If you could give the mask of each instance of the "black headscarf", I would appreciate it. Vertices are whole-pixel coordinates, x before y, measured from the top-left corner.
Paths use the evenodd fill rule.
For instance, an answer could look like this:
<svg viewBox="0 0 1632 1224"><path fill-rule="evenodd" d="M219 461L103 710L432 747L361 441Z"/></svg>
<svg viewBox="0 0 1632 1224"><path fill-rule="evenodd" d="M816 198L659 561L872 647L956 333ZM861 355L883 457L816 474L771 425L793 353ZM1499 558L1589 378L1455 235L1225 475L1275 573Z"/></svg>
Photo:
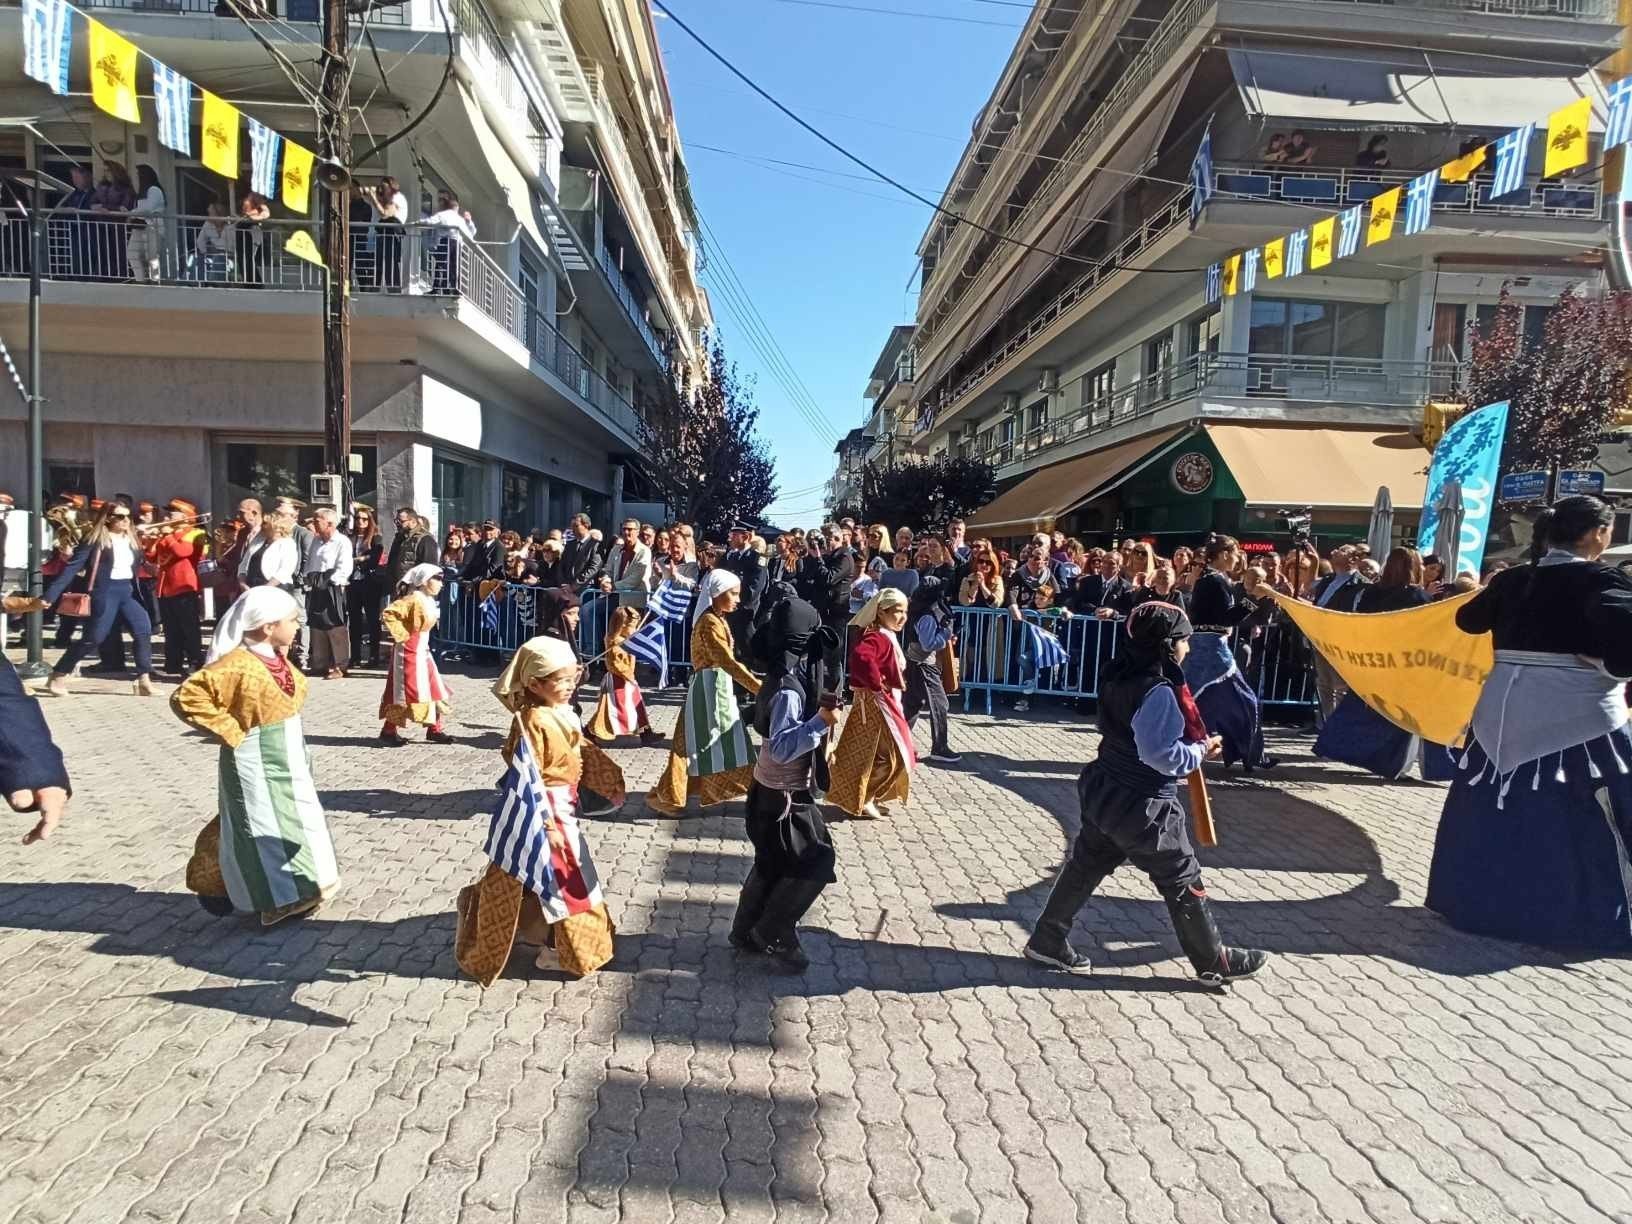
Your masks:
<svg viewBox="0 0 1632 1224"><path fill-rule="evenodd" d="M1184 610L1176 605L1157 600L1150 600L1135 607L1125 622L1125 637L1116 656L1106 667L1103 678L1108 681L1154 673L1176 686L1184 684L1183 675L1174 656L1176 643L1192 635L1192 626Z"/></svg>
<svg viewBox="0 0 1632 1224"><path fill-rule="evenodd" d="M778 603L766 623L755 632L751 646L752 653L765 669L764 701L756 703L755 727L763 737L770 734L770 704L784 677L791 677L799 684L806 718L813 714L826 686L824 656L837 647L839 639L836 631L823 625L822 617L809 602L794 595Z"/></svg>
<svg viewBox="0 0 1632 1224"><path fill-rule="evenodd" d="M579 598L568 586L541 588L537 594L537 623L540 634L568 642L573 648L575 654L581 655L577 635L564 623L565 612L579 607Z"/></svg>
<svg viewBox="0 0 1632 1224"><path fill-rule="evenodd" d="M946 588L941 578L926 574L921 577L918 587L909 598L906 626L910 629L923 616L927 614L941 620L950 615L946 597Z"/></svg>

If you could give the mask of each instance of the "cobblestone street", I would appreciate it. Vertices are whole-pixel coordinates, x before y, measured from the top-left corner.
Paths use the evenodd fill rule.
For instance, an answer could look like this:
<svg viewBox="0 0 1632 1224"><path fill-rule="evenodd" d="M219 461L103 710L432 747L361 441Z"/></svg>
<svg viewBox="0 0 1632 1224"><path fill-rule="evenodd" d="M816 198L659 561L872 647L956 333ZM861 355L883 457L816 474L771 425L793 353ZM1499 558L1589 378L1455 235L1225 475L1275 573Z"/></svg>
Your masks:
<svg viewBox="0 0 1632 1224"><path fill-rule="evenodd" d="M77 788L68 820L53 841L24 850L13 818L0 874L0 1221L283 1222L716 1221L983 1222L1632 1221L1632 964L1460 936L1421 906L1442 787L1386 783L1309 757L1306 736L1280 735L1275 780L1213 775L1221 847L1202 853L1225 938L1275 952L1269 972L1218 997L1193 986L1159 897L1131 868L1116 874L1077 928L1099 971L1084 979L1043 972L1018 954L1076 822L1074 778L1096 742L1087 718L1042 702L1028 715L955 717L962 767L920 767L909 808L885 822L835 824L840 876L811 914L809 975L781 977L733 954L724 937L750 856L737 803L674 822L643 809L665 751L617 748L633 797L621 816L587 825L619 934L616 962L582 983L538 971L522 953L486 993L454 968L452 910L458 888L476 876L506 716L480 676L453 675L459 744L382 751L373 744L379 678L313 683L305 723L344 878L342 895L312 918L271 928L206 915L182 884L195 832L214 811L215 750L154 702L88 679L73 700L46 703ZM673 723L674 697L655 702L660 728Z"/></svg>

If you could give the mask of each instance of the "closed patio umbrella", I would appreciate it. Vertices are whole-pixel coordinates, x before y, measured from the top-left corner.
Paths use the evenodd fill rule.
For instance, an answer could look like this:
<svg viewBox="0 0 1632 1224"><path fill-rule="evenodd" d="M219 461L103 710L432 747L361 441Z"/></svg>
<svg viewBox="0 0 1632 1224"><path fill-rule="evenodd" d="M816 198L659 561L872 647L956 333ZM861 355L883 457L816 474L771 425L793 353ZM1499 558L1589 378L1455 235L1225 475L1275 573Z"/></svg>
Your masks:
<svg viewBox="0 0 1632 1224"><path fill-rule="evenodd" d="M1452 479L1444 485L1438 507L1438 518L1434 540L1434 551L1444 563L1444 572L1448 581L1457 575L1457 564L1461 530L1465 513L1460 481Z"/></svg>
<svg viewBox="0 0 1632 1224"><path fill-rule="evenodd" d="M1380 486L1373 505L1367 539L1371 554L1381 562L1392 549L1394 511L1390 491L1387 486Z"/></svg>

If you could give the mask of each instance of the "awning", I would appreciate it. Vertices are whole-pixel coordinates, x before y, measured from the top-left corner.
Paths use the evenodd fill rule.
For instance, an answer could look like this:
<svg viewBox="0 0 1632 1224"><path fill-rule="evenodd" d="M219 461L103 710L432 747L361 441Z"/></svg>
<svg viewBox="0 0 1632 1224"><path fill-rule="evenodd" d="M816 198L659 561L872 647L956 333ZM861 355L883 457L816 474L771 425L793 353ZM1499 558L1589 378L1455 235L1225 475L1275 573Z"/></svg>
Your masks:
<svg viewBox="0 0 1632 1224"><path fill-rule="evenodd" d="M1035 471L968 518L967 526L970 531L992 531L1002 528L1014 529L1009 534L1051 529L1057 519L1128 469L1184 431L1176 429L1157 435L1150 435Z"/></svg>
<svg viewBox="0 0 1632 1224"><path fill-rule="evenodd" d="M1418 130L1430 127L1510 128L1544 120L1551 112L1584 96L1601 99L1590 73L1561 65L1549 73L1547 64L1526 61L1526 71L1535 75L1511 75L1506 62L1459 55L1448 56L1406 48L1346 48L1342 57L1314 57L1304 49L1249 44L1227 52L1247 114L1299 128L1345 128L1353 124L1380 130ZM1591 131L1602 132L1601 117L1594 114Z"/></svg>
<svg viewBox="0 0 1632 1224"><path fill-rule="evenodd" d="M1204 428L1249 505L1293 508L1370 509L1380 486L1387 486L1396 507L1421 507L1431 453L1410 433L1400 431L1233 424L1208 424Z"/></svg>
<svg viewBox="0 0 1632 1224"><path fill-rule="evenodd" d="M493 129L472 92L461 83L457 91L465 118L474 136L475 147L481 158L481 166L496 179L506 208L543 253L554 249L544 234L534 202L536 191Z"/></svg>

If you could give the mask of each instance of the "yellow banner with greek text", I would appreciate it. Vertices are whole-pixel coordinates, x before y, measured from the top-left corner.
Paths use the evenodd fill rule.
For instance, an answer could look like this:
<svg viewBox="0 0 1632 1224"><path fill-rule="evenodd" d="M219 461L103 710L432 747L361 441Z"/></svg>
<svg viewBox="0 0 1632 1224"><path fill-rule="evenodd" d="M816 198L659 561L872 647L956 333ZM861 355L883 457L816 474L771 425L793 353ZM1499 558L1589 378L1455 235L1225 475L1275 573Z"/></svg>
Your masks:
<svg viewBox="0 0 1632 1224"><path fill-rule="evenodd" d="M1273 597L1350 689L1372 709L1396 725L1441 745L1460 743L1494 659L1490 634L1470 635L1456 627L1455 612L1475 594L1469 594L1393 613L1358 614L1335 612L1277 594Z"/></svg>

